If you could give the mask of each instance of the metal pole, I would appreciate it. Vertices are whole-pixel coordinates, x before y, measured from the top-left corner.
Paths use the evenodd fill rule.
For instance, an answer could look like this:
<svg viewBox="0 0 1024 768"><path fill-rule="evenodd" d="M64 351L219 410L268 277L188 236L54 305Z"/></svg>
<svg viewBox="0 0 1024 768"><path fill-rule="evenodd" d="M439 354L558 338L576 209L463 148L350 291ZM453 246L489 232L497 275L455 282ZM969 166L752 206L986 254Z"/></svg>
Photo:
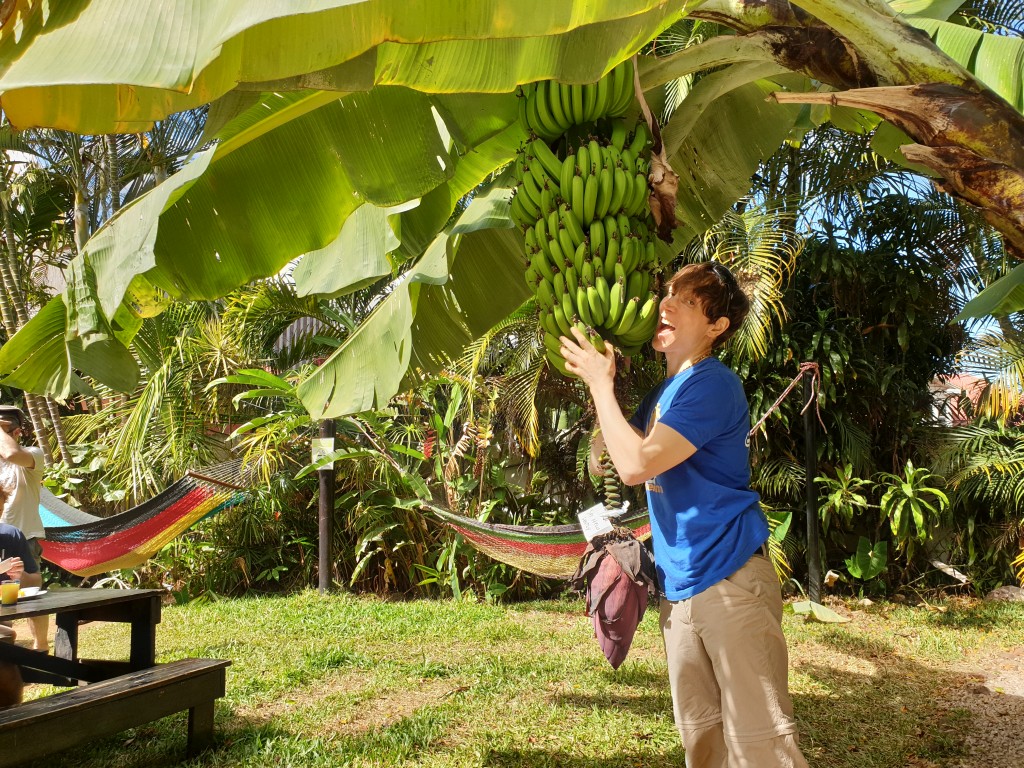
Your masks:
<svg viewBox="0 0 1024 768"><path fill-rule="evenodd" d="M815 432L815 409L813 404L804 411L805 443L806 505L806 522L807 540L806 555L808 575L808 597L814 602L821 603L821 585L822 581L818 516L817 491L814 481L817 473L817 458ZM803 401L808 404L815 395L812 385L812 376L804 375Z"/></svg>
<svg viewBox="0 0 1024 768"><path fill-rule="evenodd" d="M335 474L333 466L318 470L319 484L318 539L318 555L319 593L327 593L331 588L333 566L331 552L332 530L332 519L335 503ZM335 436L335 423L333 419L328 419L321 422L320 429L320 437L333 440Z"/></svg>

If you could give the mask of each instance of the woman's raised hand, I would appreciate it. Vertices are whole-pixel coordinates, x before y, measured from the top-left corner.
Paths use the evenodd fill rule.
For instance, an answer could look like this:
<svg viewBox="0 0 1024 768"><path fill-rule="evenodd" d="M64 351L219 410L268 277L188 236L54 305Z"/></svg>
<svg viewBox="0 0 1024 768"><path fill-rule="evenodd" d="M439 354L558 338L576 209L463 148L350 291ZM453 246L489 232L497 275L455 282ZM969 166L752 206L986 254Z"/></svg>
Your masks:
<svg viewBox="0 0 1024 768"><path fill-rule="evenodd" d="M581 379L591 390L602 384L612 385L616 371L615 350L611 345L606 343L604 353L599 353L583 333L574 327L572 331L573 337L560 336L561 347L560 351L566 362L567 369Z"/></svg>

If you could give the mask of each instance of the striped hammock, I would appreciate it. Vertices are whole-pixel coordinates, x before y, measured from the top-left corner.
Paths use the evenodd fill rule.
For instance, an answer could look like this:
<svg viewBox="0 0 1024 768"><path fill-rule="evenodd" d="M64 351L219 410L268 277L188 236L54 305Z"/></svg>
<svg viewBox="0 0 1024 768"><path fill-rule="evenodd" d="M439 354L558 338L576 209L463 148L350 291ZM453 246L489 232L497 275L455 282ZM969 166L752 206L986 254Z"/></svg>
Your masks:
<svg viewBox="0 0 1024 768"><path fill-rule="evenodd" d="M46 534L41 543L45 559L76 575L84 577L124 568L133 568L149 560L168 543L200 521L238 503L245 496L241 485L240 462L236 460L205 469L202 473L192 471L153 498L120 514L105 518L89 515L64 503L44 488L41 493L40 510Z"/></svg>
<svg viewBox="0 0 1024 768"><path fill-rule="evenodd" d="M465 538L473 547L495 559L519 569L542 577L568 579L574 575L588 543L579 525L545 526L518 526L487 523L460 515L436 505L424 505L426 509ZM628 529L638 540L650 537L650 523L648 513L644 511L615 520L615 524Z"/></svg>

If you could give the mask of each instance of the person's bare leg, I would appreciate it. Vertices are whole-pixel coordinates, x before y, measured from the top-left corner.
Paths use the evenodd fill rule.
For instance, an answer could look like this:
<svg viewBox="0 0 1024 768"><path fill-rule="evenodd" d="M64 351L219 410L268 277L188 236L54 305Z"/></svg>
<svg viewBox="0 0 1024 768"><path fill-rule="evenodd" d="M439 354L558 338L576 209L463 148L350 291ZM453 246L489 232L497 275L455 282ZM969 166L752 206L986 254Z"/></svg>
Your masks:
<svg viewBox="0 0 1024 768"><path fill-rule="evenodd" d="M49 653L50 648L48 635L49 631L49 621L47 616L40 616L29 619L31 626L34 639L34 649L43 652Z"/></svg>
<svg viewBox="0 0 1024 768"><path fill-rule="evenodd" d="M48 637L49 625L49 620L48 616L40 616L28 619L31 626L34 642L34 650L49 652L50 647ZM21 585L23 588L30 587L42 587L42 577L41 573L32 573L34 574L23 573L21 580Z"/></svg>

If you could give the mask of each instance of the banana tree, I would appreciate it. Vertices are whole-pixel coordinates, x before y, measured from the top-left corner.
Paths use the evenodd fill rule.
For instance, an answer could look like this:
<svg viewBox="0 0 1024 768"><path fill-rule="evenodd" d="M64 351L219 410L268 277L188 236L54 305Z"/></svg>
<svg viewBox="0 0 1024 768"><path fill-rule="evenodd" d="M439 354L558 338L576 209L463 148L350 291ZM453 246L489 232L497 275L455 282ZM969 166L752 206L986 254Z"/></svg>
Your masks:
<svg viewBox="0 0 1024 768"><path fill-rule="evenodd" d="M767 103L767 95L827 90L829 101L843 89L910 88L932 82L974 99L972 117L955 136L957 147L1015 171L1024 165L976 116L997 115L1013 136L1022 124L1020 87L1000 81L1000 57L963 56L977 77L937 46L963 47L960 34L932 17L955 11L955 2L851 0L641 2L620 0L582 4L527 2L485 10L470 0L404 6L400 15L382 0L348 3L308 0L300 10L282 0L251 9L228 5L141 15L119 0L76 0L59 6L13 3L0 36L0 88L5 109L17 126L56 125L81 131L136 130L170 112L211 102L208 134L218 142L157 188L125 208L92 238L71 270L67 293L0 352L0 368L11 383L33 391L71 392L78 369L116 387L131 379L134 363L125 349L144 315L159 312L168 300L216 297L253 278L275 273L298 256L308 292L342 293L376 279L395 279L389 295L356 333L298 390L313 416L339 415L380 404L398 389L408 370L436 370L440 360L522 303L527 291L518 274L522 250L512 229L500 179L462 215L463 223L443 231L459 200L506 165L524 138L516 121L515 85L547 78L576 83L593 82L685 14L721 24L732 30L666 58L650 57L641 64L641 85L650 92L690 74L718 68L691 87L664 128L667 156L681 177L678 218L684 223L663 258L712 225L748 189L750 174L791 134L803 108ZM399 245L389 258L408 265L385 272L379 237L345 237L348 220L366 204L380 209ZM935 132L903 118L884 99L903 105L920 94L882 90L855 103L892 119L922 147L937 141ZM959 185L987 206L997 204L982 174ZM1011 244L1017 236L1014 216L995 206L993 216ZM934 42L897 18L894 8L935 27ZM991 35L976 40L976 49L992 50ZM936 173L954 173L936 161Z"/></svg>

